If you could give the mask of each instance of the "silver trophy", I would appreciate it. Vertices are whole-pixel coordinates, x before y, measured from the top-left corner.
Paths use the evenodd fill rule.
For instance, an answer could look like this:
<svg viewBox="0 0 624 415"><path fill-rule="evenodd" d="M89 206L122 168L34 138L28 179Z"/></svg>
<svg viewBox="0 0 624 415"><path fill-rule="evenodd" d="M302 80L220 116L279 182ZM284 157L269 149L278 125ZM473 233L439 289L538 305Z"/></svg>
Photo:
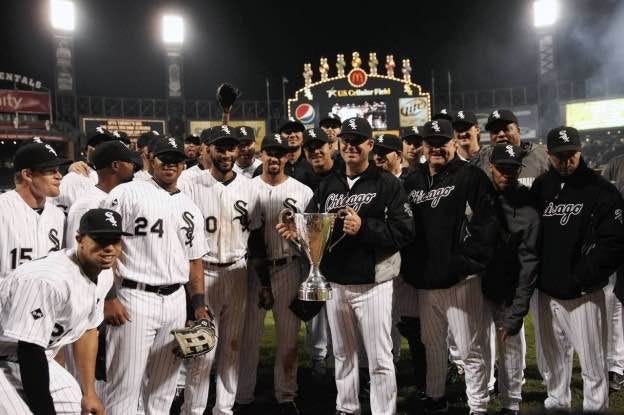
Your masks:
<svg viewBox="0 0 624 415"><path fill-rule="evenodd" d="M286 209L281 212L280 217L281 222L287 224L293 224L297 232L297 240L293 241L309 260L310 266L310 271L306 280L300 285L298 299L305 301L326 301L332 299L332 293L330 285L320 271L319 267L328 241L332 232L335 220L338 215L333 213L296 213L289 209Z"/></svg>

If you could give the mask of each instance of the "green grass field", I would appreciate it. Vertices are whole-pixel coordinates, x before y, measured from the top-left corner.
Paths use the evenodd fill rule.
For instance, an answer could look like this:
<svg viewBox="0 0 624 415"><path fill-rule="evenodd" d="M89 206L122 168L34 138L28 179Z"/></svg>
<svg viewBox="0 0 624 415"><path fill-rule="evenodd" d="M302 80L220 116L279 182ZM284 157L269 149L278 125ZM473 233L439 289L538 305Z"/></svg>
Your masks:
<svg viewBox="0 0 624 415"><path fill-rule="evenodd" d="M298 404L302 414L333 414L335 409L335 386L332 381L328 379L326 384L313 383L308 372L309 360L303 348L303 337L304 329L302 325L299 340L299 397ZM271 414L275 411L272 387L273 371L272 367L274 355L275 338L274 323L270 312L265 322L265 331L261 346L261 358L256 393L258 406L256 414ZM522 411L537 412L543 408L543 401L545 397L545 388L542 383L535 361L535 353L532 324L529 317L526 322L527 342L527 356L526 383L523 388L523 398ZM399 391L398 409L400 414L407 414L407 398L411 391L412 377L408 354L407 345L404 340L401 357L397 370ZM450 414L468 414L468 409L462 398L463 392L460 386L454 386L449 389L449 399L451 403ZM582 381L577 359L575 361L572 382L573 407L579 410L582 406ZM610 413L624 413L624 391L610 395ZM495 399L490 402L490 413L494 413L500 409L499 401ZM367 413L368 402L361 402L365 413Z"/></svg>

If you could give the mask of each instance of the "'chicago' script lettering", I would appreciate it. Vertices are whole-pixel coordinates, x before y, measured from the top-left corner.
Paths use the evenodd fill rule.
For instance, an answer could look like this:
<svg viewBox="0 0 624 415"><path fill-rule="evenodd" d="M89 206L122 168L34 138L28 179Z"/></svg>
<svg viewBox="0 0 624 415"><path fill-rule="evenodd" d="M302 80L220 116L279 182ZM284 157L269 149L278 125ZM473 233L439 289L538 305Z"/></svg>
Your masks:
<svg viewBox="0 0 624 415"><path fill-rule="evenodd" d="M368 193L351 195L337 194L333 193L328 196L326 200L325 211L330 212L334 210L346 207L350 207L357 211L360 209L363 204L367 204L371 202L375 197L377 193Z"/></svg>
<svg viewBox="0 0 624 415"><path fill-rule="evenodd" d="M583 207L583 203L575 204L560 204L556 205L552 202L550 202L545 209L543 215L544 217L561 216L560 223L562 225L566 225L572 215L579 215Z"/></svg>
<svg viewBox="0 0 624 415"><path fill-rule="evenodd" d="M447 197L451 194L455 186L448 186L436 189L432 189L427 192L420 190L416 191L416 190L411 191L408 196L411 202L415 204L418 204L426 202L431 201L431 207L436 208L442 198Z"/></svg>

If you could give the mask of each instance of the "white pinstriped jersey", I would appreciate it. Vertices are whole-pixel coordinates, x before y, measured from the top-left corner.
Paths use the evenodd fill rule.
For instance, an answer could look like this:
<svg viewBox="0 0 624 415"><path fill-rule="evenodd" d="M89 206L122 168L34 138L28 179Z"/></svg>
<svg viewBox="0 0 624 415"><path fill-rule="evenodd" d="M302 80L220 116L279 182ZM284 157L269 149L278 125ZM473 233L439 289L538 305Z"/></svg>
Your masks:
<svg viewBox="0 0 624 415"><path fill-rule="evenodd" d="M108 194L95 186L92 186L87 192L76 201L68 211L65 232L65 248L73 248L76 244L76 236L79 226L81 218L88 210L98 208L103 200Z"/></svg>
<svg viewBox="0 0 624 415"><path fill-rule="evenodd" d="M239 166L235 163L232 170L238 174L241 174L248 178L252 179L254 171L263 163L258 159L256 157L251 164L247 167L243 168Z"/></svg>
<svg viewBox="0 0 624 415"><path fill-rule="evenodd" d="M235 261L245 256L247 252L247 243L250 231L259 228L261 224L261 218L258 211L257 193L253 186L252 181L242 175L238 175L226 185L218 181L210 174L193 177L187 186L183 189L197 205L201 211L205 219L204 231L211 249L204 258L207 262L220 263L226 263Z"/></svg>
<svg viewBox="0 0 624 415"><path fill-rule="evenodd" d="M17 340L35 344L44 348L48 357L53 357L63 345L70 344L77 340L87 330L97 327L103 320L103 308L105 296L112 286L112 272L106 275L100 274L96 282L91 281L81 270L79 266L71 259L75 250L63 250L53 253L46 257L23 265L0 281L0 355L15 359Z"/></svg>
<svg viewBox="0 0 624 415"><path fill-rule="evenodd" d="M188 184L192 183L192 178L199 176L203 174L210 175L209 170L200 169L199 165L195 165L187 169L183 170L178 179L178 187L181 188Z"/></svg>
<svg viewBox="0 0 624 415"><path fill-rule="evenodd" d="M135 173L133 179L136 180L147 180L151 179L151 176L148 171L144 170L140 170L140 171Z"/></svg>
<svg viewBox="0 0 624 415"><path fill-rule="evenodd" d="M258 190L258 196L264 223L264 236L267 252L268 259L277 259L289 256L299 255L299 252L293 247L291 243L280 237L275 228L279 221L279 214L283 209L288 208L292 209L298 212L304 212L313 195L312 190L307 186L293 178L289 177L282 183L276 186L271 185L262 180L261 175L252 180L255 186Z"/></svg>
<svg viewBox="0 0 624 415"><path fill-rule="evenodd" d="M98 183L98 176L95 170L91 169L88 177L73 172L69 172L62 178L60 186L60 195L52 199L53 203L60 208L67 214L73 203L83 195L84 191L94 185Z"/></svg>
<svg viewBox="0 0 624 415"><path fill-rule="evenodd" d="M189 260L200 258L209 250L202 232L203 220L201 213L195 204L182 192L171 194L160 187L153 179L148 181L134 181L116 186L102 202L101 207L117 211L122 217L124 229L134 235L122 237L122 254L118 260L117 273L120 277L143 283L154 285L164 285L187 282L189 275Z"/></svg>
<svg viewBox="0 0 624 415"><path fill-rule="evenodd" d="M0 278L4 277L11 271L24 262L42 257L53 251L60 250L63 241L65 217L62 210L55 206L50 200L46 201L43 211L39 214L29 206L16 191L13 190L0 195Z"/></svg>

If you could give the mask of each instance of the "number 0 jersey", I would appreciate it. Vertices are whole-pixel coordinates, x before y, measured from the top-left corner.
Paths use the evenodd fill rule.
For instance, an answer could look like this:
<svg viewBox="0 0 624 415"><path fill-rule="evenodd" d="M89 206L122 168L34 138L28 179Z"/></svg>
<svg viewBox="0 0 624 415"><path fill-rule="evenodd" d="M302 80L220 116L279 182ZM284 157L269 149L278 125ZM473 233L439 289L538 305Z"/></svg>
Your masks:
<svg viewBox="0 0 624 415"><path fill-rule="evenodd" d="M61 247L63 239L65 216L61 210L48 200L45 204L41 215L28 205L16 191L12 190L0 196L0 278L5 276L19 265L27 261L39 258L46 255L52 251L58 251Z"/></svg>
<svg viewBox="0 0 624 415"><path fill-rule="evenodd" d="M111 209L120 213L126 231L134 235L122 237L122 254L118 260L117 275L124 278L152 285L164 285L187 282L189 274L189 260L200 258L207 252L208 248L202 232L203 222L202 214L190 198L181 192L169 193L158 185L154 179L133 181L119 185L113 189L103 201L101 207Z"/></svg>
<svg viewBox="0 0 624 415"><path fill-rule="evenodd" d="M219 182L210 174L204 174L199 176L191 177L183 189L198 206L205 219L204 231L211 251L203 258L208 262L217 263L229 263L244 257L247 252L247 244L250 230L258 229L261 225L261 219L258 208L256 191L253 187L252 181L242 175L236 175L234 179L226 184Z"/></svg>

